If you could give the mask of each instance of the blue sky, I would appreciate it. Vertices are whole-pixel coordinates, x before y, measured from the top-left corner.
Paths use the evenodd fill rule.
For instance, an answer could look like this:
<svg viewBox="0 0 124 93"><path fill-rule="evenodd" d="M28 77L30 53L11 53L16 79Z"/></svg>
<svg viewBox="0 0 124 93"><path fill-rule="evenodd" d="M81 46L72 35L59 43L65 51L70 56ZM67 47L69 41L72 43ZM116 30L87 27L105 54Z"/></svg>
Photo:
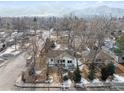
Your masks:
<svg viewBox="0 0 124 93"><path fill-rule="evenodd" d="M58 16L64 12L65 14L69 12L70 11L78 10L79 9L83 9L91 7L92 9L92 7L96 7L106 5L110 7L120 8L124 9L124 1L87 1L89 2L85 1L60 1L62 2L58 1L50 1L52 2L44 1L0 1L0 16L9 16L22 15L20 16L27 15L42 15L40 14L45 15L58 15Z"/></svg>

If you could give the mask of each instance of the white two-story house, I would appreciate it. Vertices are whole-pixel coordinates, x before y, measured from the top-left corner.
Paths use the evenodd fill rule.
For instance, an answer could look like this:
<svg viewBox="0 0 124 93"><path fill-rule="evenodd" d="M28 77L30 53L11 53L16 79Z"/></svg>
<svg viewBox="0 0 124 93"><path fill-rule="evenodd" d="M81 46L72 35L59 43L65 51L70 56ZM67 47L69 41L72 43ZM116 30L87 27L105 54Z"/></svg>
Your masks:
<svg viewBox="0 0 124 93"><path fill-rule="evenodd" d="M72 52L65 50L56 50L52 51L49 51L47 55L47 62L50 68L51 67L63 67L65 69L72 69L76 68L78 60L78 59L73 56L73 52Z"/></svg>

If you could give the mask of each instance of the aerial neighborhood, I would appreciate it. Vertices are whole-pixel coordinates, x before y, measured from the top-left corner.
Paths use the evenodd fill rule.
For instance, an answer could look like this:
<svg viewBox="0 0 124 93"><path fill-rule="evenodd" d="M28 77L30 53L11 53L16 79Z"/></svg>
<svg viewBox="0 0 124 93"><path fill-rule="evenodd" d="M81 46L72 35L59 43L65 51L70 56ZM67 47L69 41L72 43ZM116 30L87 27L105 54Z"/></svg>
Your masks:
<svg viewBox="0 0 124 93"><path fill-rule="evenodd" d="M51 16L44 17L40 16L34 16L26 17L28 16L18 17L0 17L0 75L1 73L0 80L1 84L0 85L0 90L29 90L33 89L36 90L57 90L62 91L69 90L67 91L83 90L88 91L92 90L94 91L98 91L124 90L124 16L119 17L111 16L103 16L81 17L72 14L69 16L65 16L61 17Z"/></svg>

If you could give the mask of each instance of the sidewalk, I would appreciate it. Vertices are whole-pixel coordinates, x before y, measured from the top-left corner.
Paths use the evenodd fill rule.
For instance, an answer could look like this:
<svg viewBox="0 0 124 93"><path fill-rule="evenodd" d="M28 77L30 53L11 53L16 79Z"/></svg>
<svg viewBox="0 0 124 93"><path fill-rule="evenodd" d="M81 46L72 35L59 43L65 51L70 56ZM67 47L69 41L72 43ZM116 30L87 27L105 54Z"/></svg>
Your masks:
<svg viewBox="0 0 124 93"><path fill-rule="evenodd" d="M24 83L21 79L21 75L20 75L17 80L15 84L16 87L25 88L62 88L62 84L60 83L50 83L52 84L46 83ZM117 83L88 83L90 84L85 84L81 87L78 88L84 88L82 89L87 88L85 89L90 88L112 88L114 86L115 87L116 86L120 87L118 86L123 86L124 84L122 83L123 84ZM70 88L65 86L64 86L63 88ZM70 89L74 87L75 86L71 87Z"/></svg>
<svg viewBox="0 0 124 93"><path fill-rule="evenodd" d="M32 83L26 83L22 82L21 77L20 75L15 84L15 86L23 88L50 88L48 87L53 88L61 88L61 84L59 83L50 83L52 84L45 83L34 83L36 84Z"/></svg>

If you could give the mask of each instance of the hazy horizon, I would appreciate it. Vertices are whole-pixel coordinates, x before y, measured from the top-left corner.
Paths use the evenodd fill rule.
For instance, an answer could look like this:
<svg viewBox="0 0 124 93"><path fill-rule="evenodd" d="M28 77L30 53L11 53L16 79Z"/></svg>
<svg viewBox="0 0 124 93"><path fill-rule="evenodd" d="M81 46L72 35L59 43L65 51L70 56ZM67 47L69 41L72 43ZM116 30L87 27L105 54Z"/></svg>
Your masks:
<svg viewBox="0 0 124 93"><path fill-rule="evenodd" d="M66 15L74 11L80 10L80 11L86 8L90 8L94 7L93 8L101 6L107 6L111 8L117 8L124 9L124 2L122 1L0 1L0 16L61 16Z"/></svg>

